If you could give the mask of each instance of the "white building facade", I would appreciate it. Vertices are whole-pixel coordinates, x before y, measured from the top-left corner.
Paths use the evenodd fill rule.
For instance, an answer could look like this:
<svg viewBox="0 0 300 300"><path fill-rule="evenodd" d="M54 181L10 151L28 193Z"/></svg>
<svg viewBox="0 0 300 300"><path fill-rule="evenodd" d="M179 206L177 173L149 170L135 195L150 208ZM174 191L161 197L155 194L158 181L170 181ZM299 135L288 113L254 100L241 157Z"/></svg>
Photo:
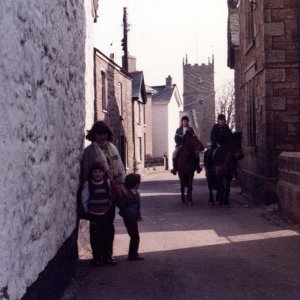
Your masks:
<svg viewBox="0 0 300 300"><path fill-rule="evenodd" d="M172 167L172 154L175 148L175 142L174 138L176 130L180 125L180 112L182 105L182 99L179 93L177 86L174 84L172 84L172 79L170 76L166 78L166 85L162 86L155 86L151 88L154 90L152 101L152 129L153 133L152 137L153 141L153 157L159 157L168 156L168 166L170 170Z"/></svg>

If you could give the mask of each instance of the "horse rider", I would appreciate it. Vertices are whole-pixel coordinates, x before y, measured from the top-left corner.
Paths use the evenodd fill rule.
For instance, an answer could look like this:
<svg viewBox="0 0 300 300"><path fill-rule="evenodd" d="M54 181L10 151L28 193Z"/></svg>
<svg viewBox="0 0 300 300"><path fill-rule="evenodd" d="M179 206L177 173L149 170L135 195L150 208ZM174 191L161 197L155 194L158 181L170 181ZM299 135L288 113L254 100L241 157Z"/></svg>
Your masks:
<svg viewBox="0 0 300 300"><path fill-rule="evenodd" d="M193 128L189 126L189 119L186 115L181 118L181 126L176 130L175 139L176 146L172 156L173 162L173 168L171 171L172 174L175 175L177 174L177 157L180 149L182 145L184 135L188 132L189 133L193 135L195 134ZM200 163L199 152L195 153L195 169L199 174L203 168L200 167Z"/></svg>
<svg viewBox="0 0 300 300"><path fill-rule="evenodd" d="M224 114L219 114L217 118L217 122L212 128L210 136L211 142L211 146L209 150L209 157L212 158L213 153L215 149L220 148L221 146L225 147L229 147L230 145L231 140L232 136L232 132L228 125L226 123L226 118Z"/></svg>

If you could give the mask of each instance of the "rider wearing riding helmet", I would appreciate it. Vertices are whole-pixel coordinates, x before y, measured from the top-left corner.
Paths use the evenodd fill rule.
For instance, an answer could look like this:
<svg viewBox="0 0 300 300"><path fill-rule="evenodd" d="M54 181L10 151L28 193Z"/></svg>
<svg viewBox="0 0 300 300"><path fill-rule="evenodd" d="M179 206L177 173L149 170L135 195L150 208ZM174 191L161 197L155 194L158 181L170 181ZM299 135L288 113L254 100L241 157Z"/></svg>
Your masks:
<svg viewBox="0 0 300 300"><path fill-rule="evenodd" d="M211 149L213 150L220 147L221 145L224 146L229 146L232 136L232 132L231 130L226 123L226 118L224 114L219 114L217 120L217 124L215 124L212 128L210 137L211 139L212 144L211 145Z"/></svg>
<svg viewBox="0 0 300 300"><path fill-rule="evenodd" d="M193 128L189 126L189 119L186 115L181 118L181 125L176 131L175 137L174 137L176 145L173 154L172 159L173 157L173 168L171 171L172 175L176 175L177 171L177 156L180 149L182 145L183 139L183 138L186 133L187 132L193 135L195 134ZM199 173L201 172L199 155L198 152L195 156L195 170Z"/></svg>

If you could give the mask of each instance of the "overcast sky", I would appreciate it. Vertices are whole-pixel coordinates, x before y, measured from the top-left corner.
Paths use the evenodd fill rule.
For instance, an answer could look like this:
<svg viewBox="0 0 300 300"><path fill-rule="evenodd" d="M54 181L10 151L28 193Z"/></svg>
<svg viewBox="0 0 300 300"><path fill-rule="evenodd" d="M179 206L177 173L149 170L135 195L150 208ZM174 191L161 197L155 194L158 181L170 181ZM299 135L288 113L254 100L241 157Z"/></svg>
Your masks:
<svg viewBox="0 0 300 300"><path fill-rule="evenodd" d="M115 54L117 63L121 64L122 51L121 42L123 31L122 23L123 13L123 7L127 7L128 19L130 26L128 37L129 53L137 57L137 69L144 71L145 80L147 85L164 85L166 76L171 75L174 83L178 85L181 95L183 91L183 78L182 61L187 53L189 63L194 64L208 63L208 59L214 52L215 60L215 82L216 92L220 92L220 86L227 80L233 78L233 71L227 68L227 0L99 0L98 22L95 26L95 46L107 56L111 53Z"/></svg>

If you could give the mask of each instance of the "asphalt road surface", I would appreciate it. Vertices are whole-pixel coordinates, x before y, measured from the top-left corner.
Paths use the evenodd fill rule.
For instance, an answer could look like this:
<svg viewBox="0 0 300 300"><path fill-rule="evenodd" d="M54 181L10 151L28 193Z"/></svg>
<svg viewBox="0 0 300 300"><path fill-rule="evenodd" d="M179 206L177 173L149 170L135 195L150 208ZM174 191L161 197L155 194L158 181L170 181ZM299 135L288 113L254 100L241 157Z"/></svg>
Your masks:
<svg viewBox="0 0 300 300"><path fill-rule="evenodd" d="M115 222L116 232L114 247L114 256L117 261L117 266L93 267L90 262L91 254L89 250L83 254L78 264L78 273L71 285L66 291L63 300L132 299L234 299L238 300L251 299L300 299L300 231L298 226L281 220L277 211L252 205L240 192L238 186L232 189L230 206L211 206L208 202L208 193L204 174L196 175L193 194L195 206L182 205L180 198L178 178L168 173L145 175L141 186L143 221L139 226L141 239L139 252L146 259L142 261L127 261L127 254L129 239L121 219L118 215Z"/></svg>

